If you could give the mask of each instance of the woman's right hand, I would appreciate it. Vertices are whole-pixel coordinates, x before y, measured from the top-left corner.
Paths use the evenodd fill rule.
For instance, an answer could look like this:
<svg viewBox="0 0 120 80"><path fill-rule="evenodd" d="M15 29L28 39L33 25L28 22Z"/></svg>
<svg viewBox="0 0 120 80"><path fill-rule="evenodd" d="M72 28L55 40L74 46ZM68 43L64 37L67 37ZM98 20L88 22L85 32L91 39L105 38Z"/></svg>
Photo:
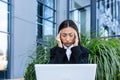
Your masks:
<svg viewBox="0 0 120 80"><path fill-rule="evenodd" d="M60 37L60 32L59 32L56 38L56 39L58 46L58 47L62 48L62 43Z"/></svg>

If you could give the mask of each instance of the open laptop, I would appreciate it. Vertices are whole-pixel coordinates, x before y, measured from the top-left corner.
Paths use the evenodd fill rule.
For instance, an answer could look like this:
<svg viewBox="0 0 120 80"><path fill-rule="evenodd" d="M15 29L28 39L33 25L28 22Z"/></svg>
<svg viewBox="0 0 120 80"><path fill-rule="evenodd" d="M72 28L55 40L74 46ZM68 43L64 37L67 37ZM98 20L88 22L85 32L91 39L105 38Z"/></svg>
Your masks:
<svg viewBox="0 0 120 80"><path fill-rule="evenodd" d="M97 65L95 64L35 64L35 71L37 80L95 80L96 69Z"/></svg>

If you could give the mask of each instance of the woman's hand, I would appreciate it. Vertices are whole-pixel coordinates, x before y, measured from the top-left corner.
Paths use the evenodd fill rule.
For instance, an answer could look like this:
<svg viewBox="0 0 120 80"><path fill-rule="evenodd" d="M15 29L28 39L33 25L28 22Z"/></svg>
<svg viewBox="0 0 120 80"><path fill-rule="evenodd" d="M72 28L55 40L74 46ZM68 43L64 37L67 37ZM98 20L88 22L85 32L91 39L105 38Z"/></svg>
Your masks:
<svg viewBox="0 0 120 80"><path fill-rule="evenodd" d="M58 47L62 48L63 47L62 44L60 37L60 31L59 33L56 38L56 39L58 46Z"/></svg>
<svg viewBox="0 0 120 80"><path fill-rule="evenodd" d="M75 32L75 41L73 45L74 46L78 46L79 39L78 41L78 35L76 31Z"/></svg>

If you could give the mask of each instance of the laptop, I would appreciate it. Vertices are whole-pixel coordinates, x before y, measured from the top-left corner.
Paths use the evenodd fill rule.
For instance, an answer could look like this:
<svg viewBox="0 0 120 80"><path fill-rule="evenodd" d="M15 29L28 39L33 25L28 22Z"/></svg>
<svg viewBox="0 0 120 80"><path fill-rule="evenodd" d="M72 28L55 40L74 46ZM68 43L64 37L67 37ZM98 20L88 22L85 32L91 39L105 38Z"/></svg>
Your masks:
<svg viewBox="0 0 120 80"><path fill-rule="evenodd" d="M96 69L97 65L95 64L35 64L35 71L37 80L95 80Z"/></svg>

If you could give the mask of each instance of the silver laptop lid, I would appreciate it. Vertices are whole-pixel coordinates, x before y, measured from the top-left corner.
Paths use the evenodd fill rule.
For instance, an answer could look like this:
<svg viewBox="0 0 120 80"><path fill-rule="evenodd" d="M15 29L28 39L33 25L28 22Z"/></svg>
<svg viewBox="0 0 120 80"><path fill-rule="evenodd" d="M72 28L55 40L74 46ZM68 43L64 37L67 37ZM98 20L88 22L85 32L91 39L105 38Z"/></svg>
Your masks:
<svg viewBox="0 0 120 80"><path fill-rule="evenodd" d="M95 80L96 68L96 64L35 64L35 68L36 76L37 80Z"/></svg>

